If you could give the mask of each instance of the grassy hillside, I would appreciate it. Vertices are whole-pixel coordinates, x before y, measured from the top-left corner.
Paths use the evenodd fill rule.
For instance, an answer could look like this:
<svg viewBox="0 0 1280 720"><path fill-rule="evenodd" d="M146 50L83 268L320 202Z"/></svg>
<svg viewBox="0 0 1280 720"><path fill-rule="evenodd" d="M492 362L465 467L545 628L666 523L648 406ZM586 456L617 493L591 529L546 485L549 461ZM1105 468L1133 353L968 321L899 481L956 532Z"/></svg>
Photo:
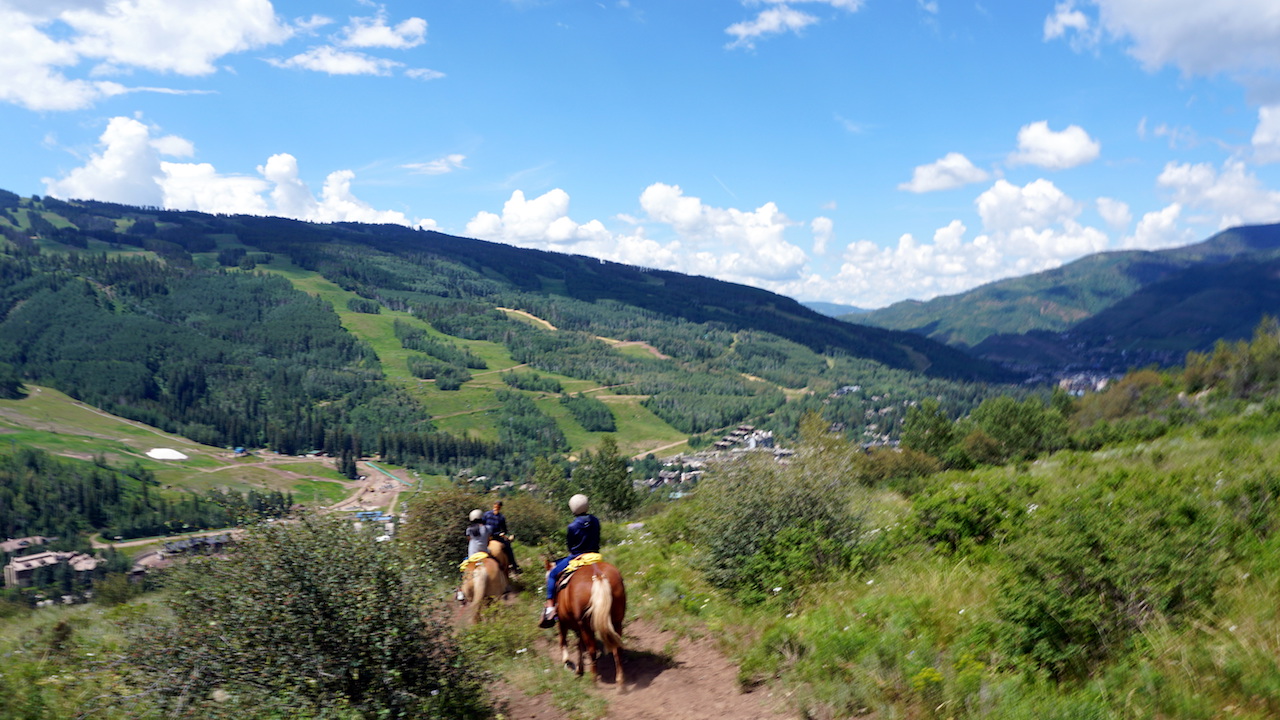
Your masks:
<svg viewBox="0 0 1280 720"><path fill-rule="evenodd" d="M202 445L180 436L106 413L46 387L30 386L26 398L11 400L0 399L0 450L19 446L37 448L61 457L100 461L119 467L136 465L152 473L162 487L199 492L217 489L245 492L249 490L276 490L293 493L301 504L329 505L350 494L352 483L337 473L332 464L317 458L278 457L271 453L237 458L229 449ZM146 453L156 447L176 450L189 457L185 460L162 460L149 457Z"/></svg>
<svg viewBox="0 0 1280 720"><path fill-rule="evenodd" d="M356 456L400 448L395 456L435 475L466 471L510 481L540 455L580 455L614 433L622 453L636 456L706 443L744 421L790 436L803 412L817 409L857 438L892 439L911 396L926 392L962 409L992 390L970 381L1004 377L992 366L912 334L853 328L770 293L726 283L394 227L308 224L280 219L147 211L102 203L66 203L47 198L2 208L0 360L26 381L58 388L85 402L208 444L268 447L291 455L311 449ZM560 400L581 393L601 401L613 425L585 427ZM509 387L535 375L554 391ZM512 392L534 401L529 407L504 401ZM854 387L861 393L837 395L835 390Z"/></svg>

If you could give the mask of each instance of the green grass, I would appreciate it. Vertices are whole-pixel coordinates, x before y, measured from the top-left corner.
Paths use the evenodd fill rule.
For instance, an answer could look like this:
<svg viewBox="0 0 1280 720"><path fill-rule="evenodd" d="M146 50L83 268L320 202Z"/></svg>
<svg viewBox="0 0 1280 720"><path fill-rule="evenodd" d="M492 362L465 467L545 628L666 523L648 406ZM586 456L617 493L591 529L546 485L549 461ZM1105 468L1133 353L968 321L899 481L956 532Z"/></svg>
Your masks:
<svg viewBox="0 0 1280 720"><path fill-rule="evenodd" d="M501 372L518 367L504 347L492 342L466 340L442 334L405 312L383 309L378 315L347 311L347 301L357 297L316 273L300 269L282 257L276 257L271 264L257 267L284 276L296 287L330 303L347 329L372 347L379 357L385 376L423 403L438 429L453 434L491 441L497 441L496 414L490 412L501 405L493 396L494 391L509 388L501 378ZM407 359L414 353L401 347L392 327L397 320L410 323L431 335L463 348L484 359L488 366L486 370L471 370L472 378L456 391L440 391L434 383L413 377L407 370ZM682 442L686 437L639 405L641 398L609 395L601 390L596 396L609 403L615 412L620 449L627 455L643 454L660 447ZM558 396L542 395L537 404L554 418L576 453L596 447L602 434L585 432L558 404ZM566 393L599 391L597 383L538 370L540 375L559 381ZM622 346L618 351L629 356L651 358L651 353L641 346ZM536 322L517 314L510 314L514 318L541 326Z"/></svg>

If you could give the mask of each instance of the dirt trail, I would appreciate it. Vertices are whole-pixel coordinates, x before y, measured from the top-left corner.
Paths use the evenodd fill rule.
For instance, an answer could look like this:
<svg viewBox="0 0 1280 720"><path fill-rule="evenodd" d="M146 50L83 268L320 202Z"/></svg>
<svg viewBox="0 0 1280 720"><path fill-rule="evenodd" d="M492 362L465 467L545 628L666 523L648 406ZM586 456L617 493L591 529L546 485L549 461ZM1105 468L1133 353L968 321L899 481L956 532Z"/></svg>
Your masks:
<svg viewBox="0 0 1280 720"><path fill-rule="evenodd" d="M709 639L676 639L675 633L663 631L646 621L634 621L625 628L626 650L623 657L626 680L625 692L619 693L614 682L614 668L611 658L602 658L600 692L608 703L607 720L778 720L797 717L786 711L784 702L766 690L743 694L738 688L736 667L717 650ZM499 698L506 701L506 717L512 720L563 720L569 716L552 705L547 696L528 697L512 689ZM552 631L544 651L551 657L559 657L559 651ZM667 654L673 646L676 650L671 658Z"/></svg>

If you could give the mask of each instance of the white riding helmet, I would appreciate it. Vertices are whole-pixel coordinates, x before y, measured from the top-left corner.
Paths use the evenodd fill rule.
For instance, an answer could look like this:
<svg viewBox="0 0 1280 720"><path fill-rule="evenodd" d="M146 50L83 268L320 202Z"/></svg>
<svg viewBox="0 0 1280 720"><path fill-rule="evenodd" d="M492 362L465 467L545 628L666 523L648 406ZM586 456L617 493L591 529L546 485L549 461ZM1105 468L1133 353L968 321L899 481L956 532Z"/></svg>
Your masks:
<svg viewBox="0 0 1280 720"><path fill-rule="evenodd" d="M479 509L475 509L470 512L469 517L470 521L480 521L483 517L483 512Z"/></svg>
<svg viewBox="0 0 1280 720"><path fill-rule="evenodd" d="M583 494L576 494L569 499L568 504L571 511L574 515L578 515L587 514L589 507L588 497Z"/></svg>

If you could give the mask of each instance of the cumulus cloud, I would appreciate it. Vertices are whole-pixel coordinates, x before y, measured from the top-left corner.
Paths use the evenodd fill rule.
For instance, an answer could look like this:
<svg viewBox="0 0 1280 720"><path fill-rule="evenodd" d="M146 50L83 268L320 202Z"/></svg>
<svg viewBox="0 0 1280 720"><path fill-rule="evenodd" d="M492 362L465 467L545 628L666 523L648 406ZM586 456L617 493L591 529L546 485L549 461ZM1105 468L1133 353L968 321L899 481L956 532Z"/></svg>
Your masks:
<svg viewBox="0 0 1280 720"><path fill-rule="evenodd" d="M1256 176L1248 171L1243 162L1236 158L1225 161L1220 171L1210 164L1168 163L1157 179L1157 184L1171 192L1175 201L1185 207L1201 209L1215 214L1220 228L1253 223L1272 223L1280 221L1280 192L1267 189Z"/></svg>
<svg viewBox="0 0 1280 720"><path fill-rule="evenodd" d="M1099 39L1098 30L1084 13L1076 8L1073 0L1068 0L1056 4L1052 15L1047 16L1044 22L1043 35L1045 41L1061 38L1070 34L1070 43L1073 49L1080 51L1095 46Z"/></svg>
<svg viewBox="0 0 1280 720"><path fill-rule="evenodd" d="M1076 125L1071 125L1061 132L1052 131L1046 121L1038 121L1022 127L1018 134L1018 150L1008 157L1009 165L1035 165L1049 169L1066 169L1090 162L1097 158L1100 152L1100 143L1090 137L1084 129Z"/></svg>
<svg viewBox="0 0 1280 720"><path fill-rule="evenodd" d="M220 174L211 164L164 161L164 157L188 157L195 153L191 142L176 136L155 136L156 129L130 117L111 118L99 141L99 148L83 165L58 178L45 178L46 194L63 198L80 198L215 213L271 214L317 222L349 221L435 227L434 220L411 220L398 211L378 210L357 198L351 188L354 173L349 170L334 171L327 176L319 199L315 197L300 178L296 158L286 153L274 155L257 168L257 176Z"/></svg>
<svg viewBox="0 0 1280 720"><path fill-rule="evenodd" d="M1264 106L1259 109L1259 121L1251 140L1254 154L1253 159L1260 163L1267 163L1280 162L1280 105Z"/></svg>
<svg viewBox="0 0 1280 720"><path fill-rule="evenodd" d="M743 0L743 5L756 5L763 4L767 6L752 19L735 23L726 28L725 32L735 38L726 48L754 48L757 40L770 36L790 32L798 34L806 27L820 22L819 17L797 9L792 6L809 3L828 6L832 8L855 12L861 7L863 0Z"/></svg>
<svg viewBox="0 0 1280 720"><path fill-rule="evenodd" d="M963 154L952 152L931 164L918 166L914 170L912 180L899 184L899 189L917 193L922 193L956 188L967 184L986 181L990 176L987 172L974 166Z"/></svg>
<svg viewBox="0 0 1280 720"><path fill-rule="evenodd" d="M834 222L829 218L820 216L813 219L810 224L810 228L813 234L814 241L813 246L813 253L816 255L825 255L827 246L834 234Z"/></svg>
<svg viewBox="0 0 1280 720"><path fill-rule="evenodd" d="M1111 37L1128 44L1128 52L1151 72L1170 64L1189 75L1212 75L1220 72L1245 74L1259 72L1275 73L1280 67L1280 6L1272 0L1233 0L1229 2L1189 2L1185 0L1091 0L1097 9L1096 25L1070 2L1059 3L1046 21L1045 39L1065 37L1074 42L1083 35L1101 30Z"/></svg>
<svg viewBox="0 0 1280 720"><path fill-rule="evenodd" d="M269 0L210 0L194 4L177 4L160 0L107 0L103 2L67 4L6 3L0 7L0 28L4 28L0 51L0 100L35 110L70 110L88 107L100 100L130 90L117 82L96 79L137 69L190 76L208 75L216 71L216 62L227 55L283 42L295 31L277 18Z"/></svg>
<svg viewBox="0 0 1280 720"><path fill-rule="evenodd" d="M352 18L350 24L343 29L339 43L346 47L404 49L415 47L424 43L428 25L424 19L417 17L410 18L394 26L388 26L385 12L381 12L375 17Z"/></svg>
<svg viewBox="0 0 1280 720"><path fill-rule="evenodd" d="M425 163L411 163L400 166L418 174L436 175L449 173L459 169L464 169L463 163L467 156L460 154L451 154Z"/></svg>
<svg viewBox="0 0 1280 720"><path fill-rule="evenodd" d="M311 70L336 75L368 75L385 76L390 75L395 68L401 67L403 63L354 51L342 50L328 45L312 48L307 51L285 59L268 59L269 63L278 68Z"/></svg>
<svg viewBox="0 0 1280 720"><path fill-rule="evenodd" d="M335 75L363 75L386 76L403 67L404 63L361 51L369 49L384 49L403 50L417 47L425 42L428 23L420 17L413 17L393 25L389 24L385 9L380 7L376 15L369 17L352 17L346 26L330 38L331 44L319 45L287 58L269 58L268 63L280 68L308 70ZM431 80L444 77L444 73L424 68L411 68L403 72L412 79Z"/></svg>
<svg viewBox="0 0 1280 720"><path fill-rule="evenodd" d="M1154 250L1184 245L1191 240L1190 231L1177 227L1182 209L1182 204L1174 202L1161 210L1146 213L1139 222L1133 235L1122 239L1121 246L1128 249Z"/></svg>
<svg viewBox="0 0 1280 720"><path fill-rule="evenodd" d="M1122 229L1128 226L1132 219L1132 214L1128 204L1113 198L1101 197L1096 200L1097 209L1100 215L1109 226L1116 229Z"/></svg>
<svg viewBox="0 0 1280 720"><path fill-rule="evenodd" d="M515 190L500 214L484 211L475 215L465 228L468 235L519 246L582 254L616 261L675 270L757 285L797 278L808 259L806 252L785 239L785 229L794 225L772 202L751 211L707 206L699 198L685 195L679 186L655 183L644 190L639 198L645 217L625 219L639 226L633 234L612 233L597 219L580 224L569 216L569 194L558 188L532 199ZM660 225L675 238L663 243L648 237L645 225ZM816 235L829 229L828 221L817 221L812 227Z"/></svg>

